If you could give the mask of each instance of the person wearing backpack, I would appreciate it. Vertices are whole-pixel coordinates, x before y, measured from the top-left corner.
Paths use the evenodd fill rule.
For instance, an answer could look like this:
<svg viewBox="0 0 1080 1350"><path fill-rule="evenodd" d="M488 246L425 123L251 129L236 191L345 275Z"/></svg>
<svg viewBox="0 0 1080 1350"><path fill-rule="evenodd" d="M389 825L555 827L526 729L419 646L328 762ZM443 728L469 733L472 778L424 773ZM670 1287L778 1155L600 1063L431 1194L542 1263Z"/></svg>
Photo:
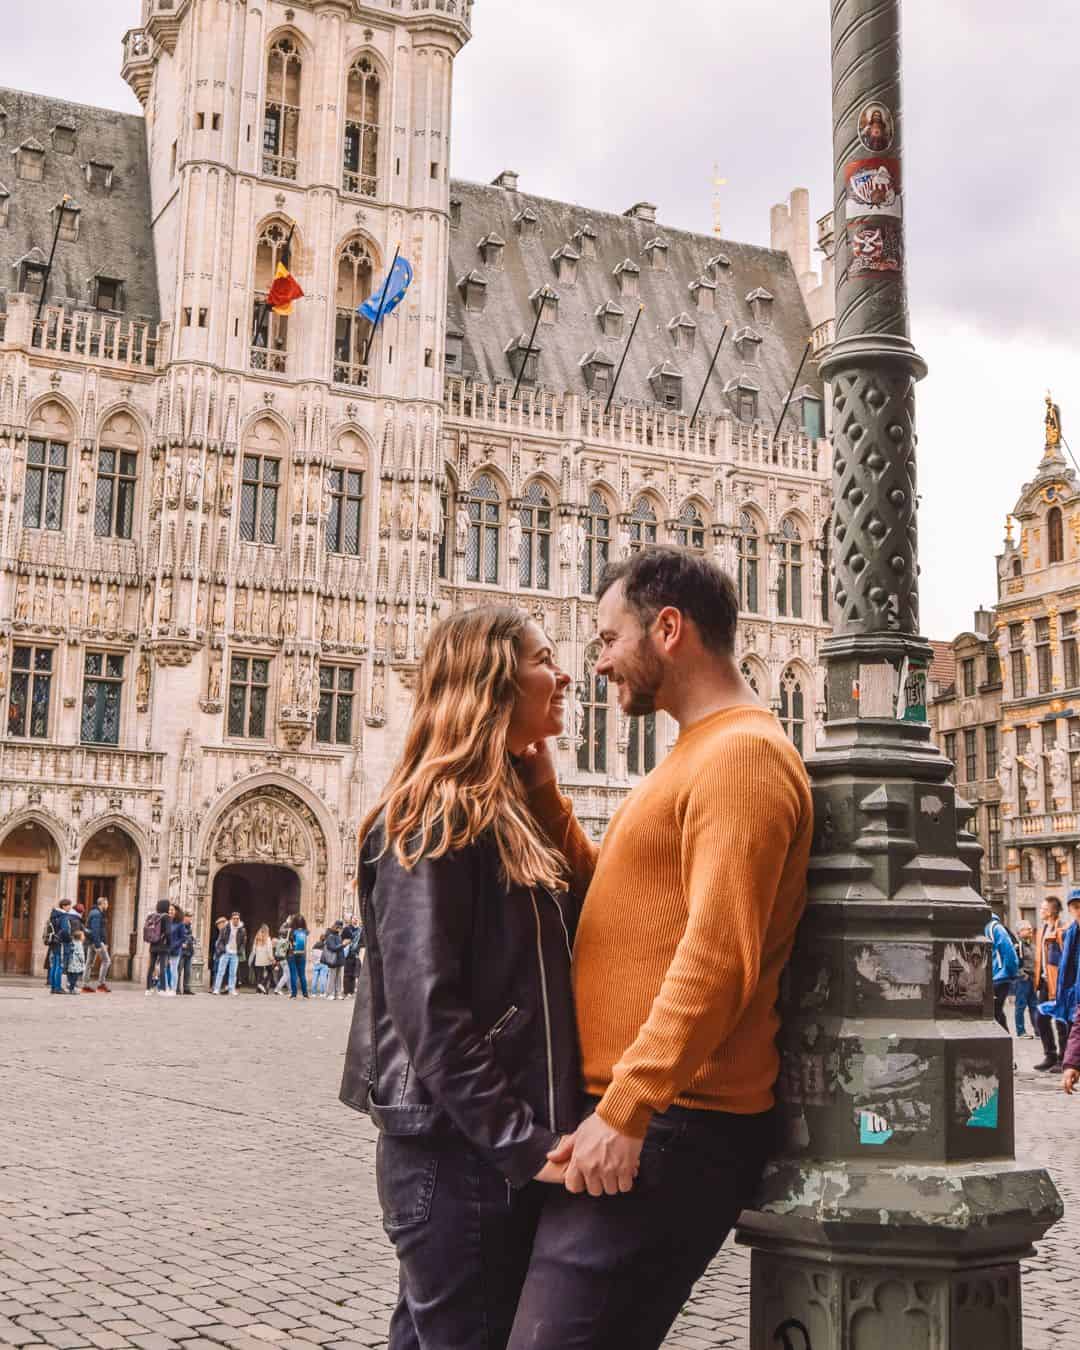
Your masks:
<svg viewBox="0 0 1080 1350"><path fill-rule="evenodd" d="M994 1018L1004 1030L1008 1031L1003 1005L1010 993L1020 965L1015 945L1006 927L997 915L992 914L984 930L992 945L992 977L994 1000Z"/></svg>
<svg viewBox="0 0 1080 1350"><path fill-rule="evenodd" d="M293 921L290 933L288 962L290 979L291 998L295 1000L299 988L305 1000L309 997L306 975L307 948L309 936L306 920L298 914Z"/></svg>
<svg viewBox="0 0 1080 1350"><path fill-rule="evenodd" d="M294 918L294 915L288 915L279 927L278 934L274 941L274 976L275 982L273 992L277 995L282 995L290 981L290 975L288 962L289 948L289 938Z"/></svg>
<svg viewBox="0 0 1080 1350"><path fill-rule="evenodd" d="M342 921L336 921L326 932L321 960L329 972L327 990L324 997L331 1001L343 998L342 988L344 967L346 958L346 947L342 937Z"/></svg>
<svg viewBox="0 0 1080 1350"><path fill-rule="evenodd" d="M143 939L148 944L150 957L147 974L146 996L152 995L156 991L165 996L169 995L168 978L168 958L170 943L170 924L169 913L171 906L167 899L158 900L154 911L147 915L143 928Z"/></svg>
<svg viewBox="0 0 1080 1350"><path fill-rule="evenodd" d="M326 935L325 931L312 943L313 961L314 961L311 988L311 997L320 997L325 996L329 973L329 968L322 959Z"/></svg>
<svg viewBox="0 0 1080 1350"><path fill-rule="evenodd" d="M50 913L43 936L48 953L48 985L51 995L64 993L64 977L72 940L72 901L66 898L60 900Z"/></svg>

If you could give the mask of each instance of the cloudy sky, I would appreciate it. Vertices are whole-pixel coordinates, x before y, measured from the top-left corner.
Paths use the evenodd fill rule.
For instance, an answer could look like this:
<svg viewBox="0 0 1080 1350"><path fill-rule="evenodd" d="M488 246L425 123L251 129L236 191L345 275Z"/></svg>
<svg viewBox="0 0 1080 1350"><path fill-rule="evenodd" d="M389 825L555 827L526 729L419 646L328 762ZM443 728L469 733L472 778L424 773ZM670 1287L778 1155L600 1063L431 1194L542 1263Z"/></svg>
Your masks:
<svg viewBox="0 0 1080 1350"><path fill-rule="evenodd" d="M1062 407L1065 434L1080 455L1080 376L1076 366L1080 262L1077 110L1072 106L1080 41L1080 7L1072 0L905 0L907 218L913 337L932 368L919 397L923 629L928 636L946 638L970 626L972 609L995 598L994 555L1001 543L1004 519L1041 455L1043 399L1048 386ZM731 238L767 244L769 208L797 185L810 188L815 219L830 206L828 0L535 0L475 0L473 40L458 63L453 173L486 182L505 166L520 171L522 189L613 211L643 199L658 203L660 221L679 228L710 230L713 163L724 177L724 232ZM0 84L137 112L138 104L119 76L121 35L140 21L140 0L22 0L6 7Z"/></svg>

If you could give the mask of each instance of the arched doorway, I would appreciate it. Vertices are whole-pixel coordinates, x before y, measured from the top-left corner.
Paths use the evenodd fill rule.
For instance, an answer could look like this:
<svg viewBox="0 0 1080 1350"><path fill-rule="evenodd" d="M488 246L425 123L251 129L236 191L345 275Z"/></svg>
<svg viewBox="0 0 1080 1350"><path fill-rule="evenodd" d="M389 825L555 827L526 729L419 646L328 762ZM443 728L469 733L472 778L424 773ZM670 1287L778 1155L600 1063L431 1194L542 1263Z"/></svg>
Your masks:
<svg viewBox="0 0 1080 1350"><path fill-rule="evenodd" d="M140 873L140 857L138 848L131 836L118 824L108 823L89 837L80 854L77 899L82 901L85 914L100 897L109 900L106 916L107 943L112 959L110 980L131 979L133 957L139 950L139 934L135 931Z"/></svg>
<svg viewBox="0 0 1080 1350"><path fill-rule="evenodd" d="M40 946L40 932L49 911L59 898L60 855L54 839L48 830L36 821L29 819L19 824L5 836L0 844L0 974L31 975L35 938Z"/></svg>
<svg viewBox="0 0 1080 1350"><path fill-rule="evenodd" d="M211 934L218 917L228 917L237 910L247 930L249 948L260 926L266 923L273 938L286 916L300 912L301 879L293 869L282 865L262 863L235 863L223 867L214 878L211 911ZM241 978L246 978L247 967L241 967Z"/></svg>

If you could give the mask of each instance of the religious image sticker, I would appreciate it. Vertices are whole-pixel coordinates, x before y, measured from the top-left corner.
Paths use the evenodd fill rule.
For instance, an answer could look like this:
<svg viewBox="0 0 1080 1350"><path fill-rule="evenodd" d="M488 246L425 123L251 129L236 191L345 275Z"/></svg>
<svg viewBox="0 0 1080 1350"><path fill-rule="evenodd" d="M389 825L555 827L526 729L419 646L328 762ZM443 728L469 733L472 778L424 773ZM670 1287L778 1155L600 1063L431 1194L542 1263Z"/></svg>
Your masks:
<svg viewBox="0 0 1080 1350"><path fill-rule="evenodd" d="M901 217L902 209L900 164L897 159L876 157L849 162L845 167L846 197L846 218Z"/></svg>
<svg viewBox="0 0 1080 1350"><path fill-rule="evenodd" d="M895 136L895 125L893 115L890 109L882 103L875 101L865 105L860 114L858 124L858 137L863 146L872 154L884 154L891 149Z"/></svg>

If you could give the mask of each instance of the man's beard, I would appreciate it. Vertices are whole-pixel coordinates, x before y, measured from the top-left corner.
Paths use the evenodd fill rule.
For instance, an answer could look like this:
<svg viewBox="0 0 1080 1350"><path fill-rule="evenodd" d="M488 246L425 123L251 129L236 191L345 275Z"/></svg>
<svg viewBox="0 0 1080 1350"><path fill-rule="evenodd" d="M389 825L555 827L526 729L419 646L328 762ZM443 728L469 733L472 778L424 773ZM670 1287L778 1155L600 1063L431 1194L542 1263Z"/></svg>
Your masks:
<svg viewBox="0 0 1080 1350"><path fill-rule="evenodd" d="M635 654L633 667L622 677L628 697L627 716L644 716L656 712L656 696L663 681L663 664L651 647L647 638L642 638Z"/></svg>

